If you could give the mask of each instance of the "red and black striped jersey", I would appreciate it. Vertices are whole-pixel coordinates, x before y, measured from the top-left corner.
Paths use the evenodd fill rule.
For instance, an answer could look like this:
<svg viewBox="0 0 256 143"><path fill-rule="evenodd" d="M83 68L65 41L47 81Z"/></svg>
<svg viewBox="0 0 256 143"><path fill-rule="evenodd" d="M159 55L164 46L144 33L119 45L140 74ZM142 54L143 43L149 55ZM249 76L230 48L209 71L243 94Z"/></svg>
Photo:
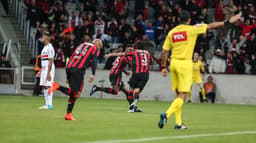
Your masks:
<svg viewBox="0 0 256 143"><path fill-rule="evenodd" d="M86 68L91 60L99 55L100 50L98 50L96 46L94 44L85 42L81 44L80 44L75 50L69 60L66 66L66 68L75 68L83 70L86 70Z"/></svg>
<svg viewBox="0 0 256 143"><path fill-rule="evenodd" d="M113 63L113 65L110 71L111 71L110 74L121 74L124 70L126 66L129 62L131 60L130 58L132 57L128 56L123 56L121 57L117 57Z"/></svg>
<svg viewBox="0 0 256 143"><path fill-rule="evenodd" d="M147 50L141 50L137 49L132 52L126 53L126 56L132 56L132 72L135 73L149 73L149 66L150 62L152 59L151 55L150 54Z"/></svg>

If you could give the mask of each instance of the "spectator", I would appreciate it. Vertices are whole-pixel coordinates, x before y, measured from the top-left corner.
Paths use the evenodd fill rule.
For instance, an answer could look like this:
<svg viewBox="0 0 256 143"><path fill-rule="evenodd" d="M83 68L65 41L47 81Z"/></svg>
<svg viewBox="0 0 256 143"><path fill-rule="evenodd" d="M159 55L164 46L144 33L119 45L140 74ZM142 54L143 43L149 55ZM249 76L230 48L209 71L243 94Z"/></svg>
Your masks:
<svg viewBox="0 0 256 143"><path fill-rule="evenodd" d="M10 84L11 82L11 75L10 75L11 73L10 72L12 71L8 70L0 70L0 83ZM6 60L5 56L2 55L0 58L0 67L3 68L9 68L11 67L10 63Z"/></svg>
<svg viewBox="0 0 256 143"><path fill-rule="evenodd" d="M119 17L124 17L125 13L125 3L121 0L115 0L114 6L115 8L115 13L116 17L121 18Z"/></svg>
<svg viewBox="0 0 256 143"><path fill-rule="evenodd" d="M229 19L234 15L237 10L237 7L233 4L233 0L229 0L228 3L228 5L224 8L223 12L225 16L225 19Z"/></svg>
<svg viewBox="0 0 256 143"><path fill-rule="evenodd" d="M214 11L214 15L215 21L224 21L225 20L225 16L223 12L223 11L225 7L223 4L223 1L221 0L219 0L218 4L216 6Z"/></svg>
<svg viewBox="0 0 256 143"><path fill-rule="evenodd" d="M86 13L84 9L84 5L80 5L79 13L78 17L79 15L80 20L85 21L86 17Z"/></svg>
<svg viewBox="0 0 256 143"><path fill-rule="evenodd" d="M141 39L144 33L144 30L141 24L140 23L141 18L143 21L146 19L147 15L147 8L144 13L144 15L140 13L141 14L138 14L134 22L134 27L135 35L134 33L135 37L137 37Z"/></svg>
<svg viewBox="0 0 256 143"><path fill-rule="evenodd" d="M251 55L251 62L250 60L251 68L251 74L255 75L256 73L256 60L255 55Z"/></svg>
<svg viewBox="0 0 256 143"><path fill-rule="evenodd" d="M79 18L76 13L76 11L72 11L72 14L73 15L69 16L68 21L70 28L71 26L73 30L76 26L77 26L79 22Z"/></svg>
<svg viewBox="0 0 256 143"><path fill-rule="evenodd" d="M26 4L28 8L27 11L28 9L27 14L27 19L31 20L30 21L31 26L36 27L36 22L41 19L39 19L41 15L40 7L36 4L36 0L31 0L31 5L29 2L28 4L26 0L25 3Z"/></svg>
<svg viewBox="0 0 256 143"><path fill-rule="evenodd" d="M90 35L88 36L92 36L94 32L93 26L94 26L93 22L90 22L89 19L86 19L84 23L84 30L85 34Z"/></svg>
<svg viewBox="0 0 256 143"><path fill-rule="evenodd" d="M213 57L210 63L209 68L209 73L224 73L226 69L225 55L224 54L221 50L222 49L217 49L216 52Z"/></svg>
<svg viewBox="0 0 256 143"><path fill-rule="evenodd" d="M205 8L203 9L202 9L200 14L199 15L198 20L197 18L197 23L208 23L208 16L207 9Z"/></svg>
<svg viewBox="0 0 256 143"><path fill-rule="evenodd" d="M117 43L118 39L118 24L115 18L111 18L111 22L110 20L107 24L107 35L108 33L111 37L111 39L110 43Z"/></svg>
<svg viewBox="0 0 256 143"><path fill-rule="evenodd" d="M249 8L248 17L250 20L255 20L256 19L255 6L255 1L254 3L254 7L252 4L248 4Z"/></svg>
<svg viewBox="0 0 256 143"><path fill-rule="evenodd" d="M229 45L227 45L229 49L229 51L231 51L236 52L240 54L240 49L245 42L246 41L246 37L240 36L240 41L239 42L235 39L232 40L232 44L230 41L230 37L228 34L227 39L227 44Z"/></svg>
<svg viewBox="0 0 256 143"><path fill-rule="evenodd" d="M56 67L64 67L65 65L65 57L63 52L61 48L58 48L55 56L54 61Z"/></svg>
<svg viewBox="0 0 256 143"><path fill-rule="evenodd" d="M84 2L84 7L86 12L87 12L91 11L95 13L97 10L98 4L99 6L98 0L87 0L85 1Z"/></svg>
<svg viewBox="0 0 256 143"><path fill-rule="evenodd" d="M155 0L157 1L152 0L151 4L149 5L154 8L154 14L155 18L159 17L161 14L161 13L162 9L161 11L163 4L164 6L163 0L157 0L159 1Z"/></svg>
<svg viewBox="0 0 256 143"><path fill-rule="evenodd" d="M256 38L254 37L256 37L255 33L252 33L249 40L246 41L246 52L249 56L254 55L256 54L256 47L255 46L256 42Z"/></svg>
<svg viewBox="0 0 256 143"><path fill-rule="evenodd" d="M214 82L213 81L213 77L212 76L208 76L207 81L204 85L206 93L206 98L210 100L213 104L215 103L216 91L216 86Z"/></svg>
<svg viewBox="0 0 256 143"><path fill-rule="evenodd" d="M209 50L210 47L209 42L213 37L213 34L210 32L208 32L204 34L199 36L197 40L195 50L193 50L201 55L204 55L205 51Z"/></svg>
<svg viewBox="0 0 256 143"><path fill-rule="evenodd" d="M222 51L226 54L227 53L229 49L228 44L229 41L230 43L230 37L222 35L220 39L218 39L215 45L216 49L221 49L221 51Z"/></svg>
<svg viewBox="0 0 256 143"><path fill-rule="evenodd" d="M1 54L2 56L0 58L1 58L0 61L0 67L4 67L9 68L11 67L11 63L10 65L9 61L6 60L6 57Z"/></svg>
<svg viewBox="0 0 256 143"><path fill-rule="evenodd" d="M135 0L135 6L134 4L135 12L135 16L137 16L139 14L144 12L145 8L145 0Z"/></svg>
<svg viewBox="0 0 256 143"><path fill-rule="evenodd" d="M126 47L128 43L129 44L133 44L134 43L134 39L133 38L130 34L129 32L125 32L124 36L124 40L123 38L122 41L119 42L123 43L123 47Z"/></svg>
<svg viewBox="0 0 256 143"><path fill-rule="evenodd" d="M129 32L132 37L133 35L133 30L129 24L128 25L123 17L120 21L119 30L119 43L121 41L125 41L123 40L125 37L125 33L128 32Z"/></svg>
<svg viewBox="0 0 256 143"><path fill-rule="evenodd" d="M246 19L245 22L245 24L242 24L241 20L239 23L239 25L242 29L242 35L247 37L247 41L250 37L250 32L254 29L256 28L256 24L254 23L255 24L250 24L250 20L248 19Z"/></svg>
<svg viewBox="0 0 256 143"><path fill-rule="evenodd" d="M190 0L192 1L186 0L186 9L191 12L191 23L192 25L197 23L198 20L201 13L201 9L198 4L196 0Z"/></svg>
<svg viewBox="0 0 256 143"><path fill-rule="evenodd" d="M155 31L157 27L161 25L162 19L163 21L162 17L159 17L157 22L154 26L152 22L148 22L147 25L144 24L142 20L140 20L140 23L142 26L146 35L147 35L149 39L155 41Z"/></svg>
<svg viewBox="0 0 256 143"><path fill-rule="evenodd" d="M227 53L227 69L226 73L229 74L234 74L235 72L235 71L234 67L233 62L234 64L233 55L231 51Z"/></svg>
<svg viewBox="0 0 256 143"><path fill-rule="evenodd" d="M102 33L104 33L105 27L105 22L103 21L101 16L100 15L94 23L94 31L96 34L99 29Z"/></svg>
<svg viewBox="0 0 256 143"><path fill-rule="evenodd" d="M236 75L237 74L244 74L245 72L245 65L244 61L240 55L235 52L233 52L234 66Z"/></svg>
<svg viewBox="0 0 256 143"><path fill-rule="evenodd" d="M75 27L73 32L75 36L77 39L77 40L81 41L81 40L85 33L85 29L83 25L82 26L82 21L81 20L77 23L79 24Z"/></svg>
<svg viewBox="0 0 256 143"><path fill-rule="evenodd" d="M64 38L68 35L72 33L73 32L73 28L67 23L65 25L65 30L64 28L61 34Z"/></svg>

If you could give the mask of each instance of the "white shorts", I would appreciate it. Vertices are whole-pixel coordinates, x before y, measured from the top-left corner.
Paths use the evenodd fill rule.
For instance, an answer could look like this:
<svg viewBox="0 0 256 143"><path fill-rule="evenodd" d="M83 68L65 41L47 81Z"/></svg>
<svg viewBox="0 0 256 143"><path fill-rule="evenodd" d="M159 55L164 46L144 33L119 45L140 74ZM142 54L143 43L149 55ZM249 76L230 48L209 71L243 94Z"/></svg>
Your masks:
<svg viewBox="0 0 256 143"><path fill-rule="evenodd" d="M48 68L43 69L41 70L40 81L40 86L52 86L52 83L54 79L55 72L55 68L53 65L50 73L51 79L50 81L47 80L47 76Z"/></svg>

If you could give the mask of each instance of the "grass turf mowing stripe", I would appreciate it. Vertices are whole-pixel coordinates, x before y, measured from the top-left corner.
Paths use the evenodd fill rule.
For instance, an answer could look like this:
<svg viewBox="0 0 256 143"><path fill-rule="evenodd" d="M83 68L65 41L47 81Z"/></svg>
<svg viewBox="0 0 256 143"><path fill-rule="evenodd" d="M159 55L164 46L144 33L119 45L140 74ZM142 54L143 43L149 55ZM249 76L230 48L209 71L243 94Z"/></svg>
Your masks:
<svg viewBox="0 0 256 143"><path fill-rule="evenodd" d="M184 139L197 138L206 137L223 136L228 136L237 135L252 134L256 134L256 131L241 131L237 132L229 132L217 133L201 134L182 135L178 136L173 136L153 137L145 138L129 139L113 140L106 140L87 142L79 142L82 143L123 143L138 142L142 142L149 141L147 142L154 141L166 140L175 139Z"/></svg>

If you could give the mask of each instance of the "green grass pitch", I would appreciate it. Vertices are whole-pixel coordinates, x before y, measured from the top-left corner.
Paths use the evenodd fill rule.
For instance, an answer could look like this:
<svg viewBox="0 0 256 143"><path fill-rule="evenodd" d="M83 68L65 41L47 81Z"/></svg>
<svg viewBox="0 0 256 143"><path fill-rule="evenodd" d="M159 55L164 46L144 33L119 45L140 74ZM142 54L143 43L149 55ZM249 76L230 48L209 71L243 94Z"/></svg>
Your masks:
<svg viewBox="0 0 256 143"><path fill-rule="evenodd" d="M125 100L94 99L82 98L78 100L73 112L76 121L65 121L64 118L66 110L67 98L63 97L54 97L54 110L38 110L38 108L43 102L43 97L15 96L0 96L0 143L81 143L96 142L101 143L134 142L147 143L145 142L170 143L256 143L256 106L244 105L202 104L184 104L183 109L183 121L188 126L189 130L173 130L174 121L174 117L170 118L164 129L160 129L156 126L159 119L159 113L166 110L169 106L170 102L143 101L139 102L139 107L144 110L144 113L127 113L128 104ZM251 134L239 134L243 131L251 131ZM231 132L239 132L235 135L224 135ZM213 134L213 136L203 136L206 134Z"/></svg>

